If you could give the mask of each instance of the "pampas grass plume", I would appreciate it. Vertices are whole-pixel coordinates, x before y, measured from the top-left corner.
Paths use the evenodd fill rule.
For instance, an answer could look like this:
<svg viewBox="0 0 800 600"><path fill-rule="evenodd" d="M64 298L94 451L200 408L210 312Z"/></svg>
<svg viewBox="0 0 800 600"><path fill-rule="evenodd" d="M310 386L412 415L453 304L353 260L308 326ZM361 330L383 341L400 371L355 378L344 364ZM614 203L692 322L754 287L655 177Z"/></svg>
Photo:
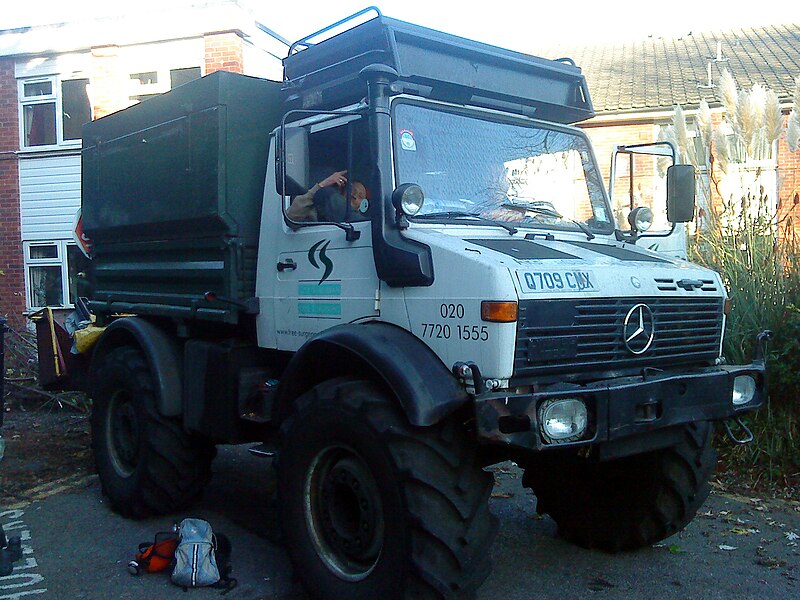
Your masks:
<svg viewBox="0 0 800 600"><path fill-rule="evenodd" d="M783 129L783 117L778 96L773 90L767 90L766 95L764 118L764 125L768 146L780 137Z"/></svg>
<svg viewBox="0 0 800 600"><path fill-rule="evenodd" d="M733 77L728 69L724 69L720 81L722 100L730 120L735 121L738 113L738 93L736 84Z"/></svg>
<svg viewBox="0 0 800 600"><path fill-rule="evenodd" d="M718 128L714 130L713 137L713 144L717 164L723 173L727 174L730 161L730 154L729 141L726 135Z"/></svg>
<svg viewBox="0 0 800 600"><path fill-rule="evenodd" d="M739 130L738 132L746 146L751 155L754 149L754 141L757 125L754 108L751 102L751 95L745 91L740 91L738 99L737 124Z"/></svg>
<svg viewBox="0 0 800 600"><path fill-rule="evenodd" d="M673 124L678 148L685 161L697 166L692 146L690 145L685 115L681 106L676 104L675 113L673 119Z"/></svg>
<svg viewBox="0 0 800 600"><path fill-rule="evenodd" d="M697 128L704 146L708 146L711 142L712 136L712 117L710 108L707 101L704 99L700 101L699 111L697 118Z"/></svg>

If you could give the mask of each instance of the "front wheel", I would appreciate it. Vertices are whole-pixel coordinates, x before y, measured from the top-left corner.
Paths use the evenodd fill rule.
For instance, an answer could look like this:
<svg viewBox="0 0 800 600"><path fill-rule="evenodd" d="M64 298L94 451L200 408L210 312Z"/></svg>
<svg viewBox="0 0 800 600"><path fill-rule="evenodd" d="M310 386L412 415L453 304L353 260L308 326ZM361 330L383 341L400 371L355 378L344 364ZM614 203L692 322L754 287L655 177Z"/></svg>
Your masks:
<svg viewBox="0 0 800 600"><path fill-rule="evenodd" d="M706 421L683 427L680 441L672 447L605 462L592 462L573 455L540 460L526 468L522 484L532 489L537 498L537 512L551 516L556 522L562 535L580 546L612 552L635 549L653 544L680 531L691 521L710 493L709 480L716 466L716 451L712 448L713 426Z"/></svg>
<svg viewBox="0 0 800 600"><path fill-rule="evenodd" d="M489 547L496 531L496 521L487 508L493 480L476 462L476 446L455 421L424 428L411 427L397 405L378 387L370 382L339 379L322 383L296 401L296 410L283 425L278 468L278 487L284 532L295 568L314 598L454 598L473 593L488 575L490 568Z"/></svg>

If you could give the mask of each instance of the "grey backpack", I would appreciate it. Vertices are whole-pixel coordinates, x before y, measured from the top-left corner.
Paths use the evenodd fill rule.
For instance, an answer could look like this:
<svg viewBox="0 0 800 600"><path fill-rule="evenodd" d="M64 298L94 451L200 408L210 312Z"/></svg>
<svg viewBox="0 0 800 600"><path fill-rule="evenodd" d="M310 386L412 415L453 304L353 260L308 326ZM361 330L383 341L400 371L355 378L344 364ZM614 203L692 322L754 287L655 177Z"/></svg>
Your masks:
<svg viewBox="0 0 800 600"><path fill-rule="evenodd" d="M175 563L171 577L172 582L185 588L209 586L231 588L235 586L235 579L229 578L230 543L225 536L213 534L210 523L201 519L187 518L182 521L178 527L179 542L175 552Z"/></svg>

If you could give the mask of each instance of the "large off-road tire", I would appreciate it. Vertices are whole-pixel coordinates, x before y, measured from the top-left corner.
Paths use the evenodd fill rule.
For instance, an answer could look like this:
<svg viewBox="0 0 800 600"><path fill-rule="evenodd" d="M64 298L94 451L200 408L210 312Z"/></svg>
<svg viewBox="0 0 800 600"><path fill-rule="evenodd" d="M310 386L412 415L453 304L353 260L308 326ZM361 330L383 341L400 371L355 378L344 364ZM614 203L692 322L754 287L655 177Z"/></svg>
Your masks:
<svg viewBox="0 0 800 600"><path fill-rule="evenodd" d="M710 493L709 480L716 466L716 452L712 446L713 428L710 423L703 422L685 426L680 442L672 447L605 462L593 462L574 456L540 460L526 469L522 484L532 489L537 498L537 511L542 514L549 514L556 522L563 537L583 547L600 549L611 552L634 549L650 545L680 531L691 521Z"/></svg>
<svg viewBox="0 0 800 600"><path fill-rule="evenodd" d="M496 520L487 507L494 479L477 464L475 444L454 420L423 428L411 427L399 408L381 388L370 382L336 379L318 385L296 401L296 410L281 426L282 441L278 464L278 490L284 536L297 574L313 597L323 599L461 598L471 596L490 572L490 546L496 532Z"/></svg>
<svg viewBox="0 0 800 600"><path fill-rule="evenodd" d="M99 365L94 393L91 423L94 457L103 492L109 499L113 509L126 517L138 518L178 511L186 507L199 497L211 474L210 466L215 453L214 444L184 432L179 421L162 417L156 410L156 391L148 364L140 351L132 346L123 346L108 353Z"/></svg>

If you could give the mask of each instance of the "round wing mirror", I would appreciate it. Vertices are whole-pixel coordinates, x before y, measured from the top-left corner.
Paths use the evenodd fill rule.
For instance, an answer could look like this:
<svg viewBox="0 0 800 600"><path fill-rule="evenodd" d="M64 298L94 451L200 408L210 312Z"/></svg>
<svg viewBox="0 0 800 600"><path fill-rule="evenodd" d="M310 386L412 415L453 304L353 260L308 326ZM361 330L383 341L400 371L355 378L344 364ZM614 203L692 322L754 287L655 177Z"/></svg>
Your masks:
<svg viewBox="0 0 800 600"><path fill-rule="evenodd" d="M633 230L639 233L643 233L649 230L653 224L654 216L653 211L647 207L636 207L628 214L628 221L632 229Z"/></svg>

